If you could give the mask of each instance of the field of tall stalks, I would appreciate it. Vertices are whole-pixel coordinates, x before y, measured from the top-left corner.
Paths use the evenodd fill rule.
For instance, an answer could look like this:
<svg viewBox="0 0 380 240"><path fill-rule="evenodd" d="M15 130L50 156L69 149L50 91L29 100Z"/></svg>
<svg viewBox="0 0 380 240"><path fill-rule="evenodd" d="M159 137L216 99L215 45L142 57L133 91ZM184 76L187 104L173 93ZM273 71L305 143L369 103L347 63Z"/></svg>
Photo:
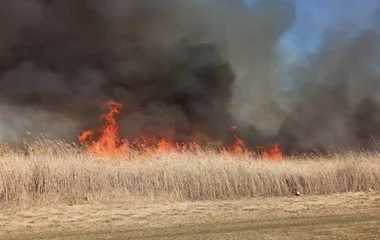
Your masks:
<svg viewBox="0 0 380 240"><path fill-rule="evenodd" d="M220 154L212 151L190 153L166 152L150 154L136 154L125 156L102 158L88 154L79 147L74 147L63 143L51 142L45 144L29 146L22 150L18 151L8 148L2 148L0 159L0 203L12 203L19 204L26 202L76 203L86 201L110 201L118 199L163 198L173 200L208 200L287 196L293 195L298 191L303 195L315 195L357 191L380 190L380 156L373 154L359 153L337 154L331 157L308 157L286 158L281 161L274 161L252 157L245 155Z"/></svg>

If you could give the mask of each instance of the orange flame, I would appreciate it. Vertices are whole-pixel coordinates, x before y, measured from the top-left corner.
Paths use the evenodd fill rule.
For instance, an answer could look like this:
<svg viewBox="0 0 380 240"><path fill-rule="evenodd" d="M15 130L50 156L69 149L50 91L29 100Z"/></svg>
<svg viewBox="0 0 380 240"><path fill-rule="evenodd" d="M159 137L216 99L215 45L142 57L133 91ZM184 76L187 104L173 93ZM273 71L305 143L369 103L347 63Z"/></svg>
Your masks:
<svg viewBox="0 0 380 240"><path fill-rule="evenodd" d="M264 158L273 159L271 160L279 161L283 159L283 154L281 149L279 145L277 144L273 144L270 148L267 149L263 149L261 153Z"/></svg>
<svg viewBox="0 0 380 240"><path fill-rule="evenodd" d="M232 145L232 153L247 154L249 153L248 149L245 144L245 142L234 133L234 135L235 141ZM237 130L237 127L233 125L232 124L231 129L234 132Z"/></svg>
<svg viewBox="0 0 380 240"><path fill-rule="evenodd" d="M119 129L115 119L115 116L120 113L120 110L122 106L121 104L113 101L110 101L108 104L109 112L101 116L101 118L104 122L104 126L99 131L87 130L82 133L77 139L82 143L84 143L88 150L90 152L102 155L111 155L127 153L129 142L126 140L120 140L119 135ZM99 134L99 139L95 142L90 140L97 134Z"/></svg>
<svg viewBox="0 0 380 240"><path fill-rule="evenodd" d="M131 143L142 153L147 154L155 152L184 151L191 151L200 152L203 148L193 141L179 142L164 138L160 139L151 134L147 133L131 142L127 140L119 138L119 129L115 117L119 114L122 107L120 103L111 100L108 104L108 112L100 117L104 124L99 130L88 130L84 131L78 136L78 140L86 146L88 152L103 156L124 155L129 153L132 149ZM221 153L245 155L251 155L244 141L235 134L234 133L235 141L228 149L223 149ZM269 149L262 152L263 156L271 159L278 160L282 158L282 152L278 145L274 145ZM174 134L176 129L172 128L169 134ZM233 132L237 129L236 126L230 126Z"/></svg>
<svg viewBox="0 0 380 240"><path fill-rule="evenodd" d="M169 140L163 139L161 139L158 143L157 149L160 151L172 151L176 150L180 148L179 145Z"/></svg>

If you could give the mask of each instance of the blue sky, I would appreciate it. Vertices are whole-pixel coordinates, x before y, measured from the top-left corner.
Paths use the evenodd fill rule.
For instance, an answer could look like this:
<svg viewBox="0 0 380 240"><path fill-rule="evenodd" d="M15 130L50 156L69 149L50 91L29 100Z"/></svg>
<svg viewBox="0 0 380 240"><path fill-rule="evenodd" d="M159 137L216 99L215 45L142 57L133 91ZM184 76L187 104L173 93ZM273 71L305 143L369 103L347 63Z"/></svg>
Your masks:
<svg viewBox="0 0 380 240"><path fill-rule="evenodd" d="M292 27L288 30L279 42L279 46L284 55L282 55L285 65L290 64L302 57L303 54L311 54L318 51L323 35L326 31L338 28L346 30L350 34L358 34L364 29L377 27L380 32L380 19L375 27L373 17L376 10L380 9L380 0L283 0L286 1L291 1L295 3L296 11L296 20ZM283 88L284 91L293 90L292 78L282 74L283 78L279 80L284 83ZM247 2L257 2L261 0L241 0Z"/></svg>
<svg viewBox="0 0 380 240"><path fill-rule="evenodd" d="M318 48L322 35L326 30L343 25L348 26L353 33L358 32L362 29L370 27L370 20L374 13L380 6L380 0L290 0L295 3L297 15L296 17L296 21L293 26L283 37L280 44L299 53L306 52L313 52ZM242 0L248 3L253 3L259 0Z"/></svg>

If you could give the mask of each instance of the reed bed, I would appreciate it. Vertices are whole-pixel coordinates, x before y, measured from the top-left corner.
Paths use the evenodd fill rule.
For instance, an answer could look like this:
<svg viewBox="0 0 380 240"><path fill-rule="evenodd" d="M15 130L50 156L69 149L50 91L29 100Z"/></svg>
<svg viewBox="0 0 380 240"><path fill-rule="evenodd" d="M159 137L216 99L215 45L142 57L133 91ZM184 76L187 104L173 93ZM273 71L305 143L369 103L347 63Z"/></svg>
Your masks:
<svg viewBox="0 0 380 240"><path fill-rule="evenodd" d="M219 154L212 151L208 151L192 153L164 152L152 154L137 154L125 156L103 158L85 153L81 148L62 143L50 142L43 144L28 146L21 151L2 147L0 159L0 203L17 203L43 201L49 202L72 203L87 201L111 201L117 199L146 199L163 198L176 201L189 200L209 200L288 196L294 195L298 191L305 195L316 195L371 190L375 191L380 189L380 156L376 154L364 153L337 154L330 158L322 157L308 157L288 158L279 162L242 155Z"/></svg>

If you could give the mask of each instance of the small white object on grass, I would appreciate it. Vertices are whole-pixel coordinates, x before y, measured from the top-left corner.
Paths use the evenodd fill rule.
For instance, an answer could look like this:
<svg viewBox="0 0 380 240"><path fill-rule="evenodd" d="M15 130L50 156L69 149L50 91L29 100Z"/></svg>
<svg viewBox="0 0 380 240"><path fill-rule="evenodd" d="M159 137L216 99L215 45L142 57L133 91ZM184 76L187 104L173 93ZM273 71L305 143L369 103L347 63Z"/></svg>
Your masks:
<svg viewBox="0 0 380 240"><path fill-rule="evenodd" d="M297 191L296 194L296 196L301 196L301 192L299 191Z"/></svg>

